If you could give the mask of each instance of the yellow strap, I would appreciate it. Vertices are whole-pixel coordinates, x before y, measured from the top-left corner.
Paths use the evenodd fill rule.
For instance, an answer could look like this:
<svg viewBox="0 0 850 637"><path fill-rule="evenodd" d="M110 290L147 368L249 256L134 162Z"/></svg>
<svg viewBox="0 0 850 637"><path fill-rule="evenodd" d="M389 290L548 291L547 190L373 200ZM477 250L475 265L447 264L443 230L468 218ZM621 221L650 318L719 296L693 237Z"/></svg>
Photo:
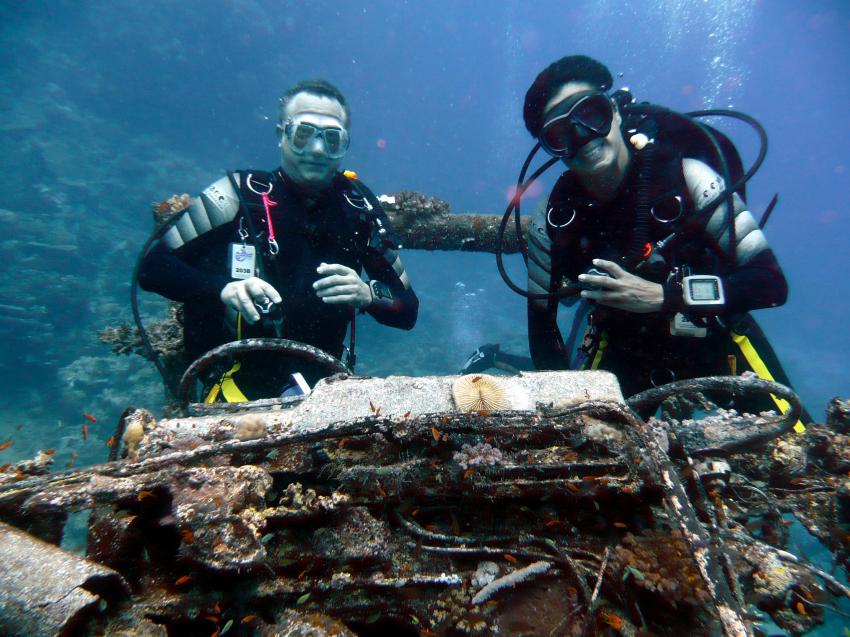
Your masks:
<svg viewBox="0 0 850 637"><path fill-rule="evenodd" d="M749 364L758 377L764 380L774 381L774 379L754 347L748 337L733 331L731 334L733 340L739 347L742 353ZM789 410L790 406L788 402L771 394L771 397L783 415ZM798 433L804 433L806 429L802 422L798 420L793 429Z"/></svg>
<svg viewBox="0 0 850 637"><path fill-rule="evenodd" d="M246 402L249 400L241 391L236 384L232 377L241 368L241 364L236 360L231 369L224 373L220 381L210 391L205 400L206 404L214 402L220 393L224 396L225 401L229 403L240 402Z"/></svg>
<svg viewBox="0 0 850 637"><path fill-rule="evenodd" d="M607 347L607 334L603 333L600 338L600 341L595 355L590 368L592 370L596 370L601 362L604 352Z"/></svg>
<svg viewBox="0 0 850 637"><path fill-rule="evenodd" d="M242 340L242 316L241 311L237 313L236 325L237 329L236 330L237 340Z"/></svg>

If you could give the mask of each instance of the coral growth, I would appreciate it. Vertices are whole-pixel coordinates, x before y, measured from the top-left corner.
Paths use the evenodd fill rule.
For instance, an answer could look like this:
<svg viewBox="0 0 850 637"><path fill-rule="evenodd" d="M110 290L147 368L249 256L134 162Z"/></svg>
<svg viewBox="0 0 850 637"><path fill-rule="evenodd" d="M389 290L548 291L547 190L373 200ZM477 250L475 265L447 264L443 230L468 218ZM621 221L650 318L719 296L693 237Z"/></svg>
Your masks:
<svg viewBox="0 0 850 637"><path fill-rule="evenodd" d="M476 466L490 466L502 463L502 454L500 450L486 443L479 443L474 445L463 444L461 450L453 454L453 460L459 464L463 470Z"/></svg>
<svg viewBox="0 0 850 637"><path fill-rule="evenodd" d="M625 576L630 573L638 587L657 594L665 601L698 605L710 602L710 597L695 566L688 544L679 530L647 530L640 536L626 534L621 545L616 548L611 563L614 568Z"/></svg>
<svg viewBox="0 0 850 637"><path fill-rule="evenodd" d="M429 196L413 191L400 191L394 195L396 212L403 217L415 218L416 217L434 217L445 216L450 213L450 208L448 202L437 197Z"/></svg>
<svg viewBox="0 0 850 637"><path fill-rule="evenodd" d="M496 377L484 374L463 375L454 382L452 390L455 405L459 411L465 412L502 410L511 408L511 400L507 390L502 381Z"/></svg>

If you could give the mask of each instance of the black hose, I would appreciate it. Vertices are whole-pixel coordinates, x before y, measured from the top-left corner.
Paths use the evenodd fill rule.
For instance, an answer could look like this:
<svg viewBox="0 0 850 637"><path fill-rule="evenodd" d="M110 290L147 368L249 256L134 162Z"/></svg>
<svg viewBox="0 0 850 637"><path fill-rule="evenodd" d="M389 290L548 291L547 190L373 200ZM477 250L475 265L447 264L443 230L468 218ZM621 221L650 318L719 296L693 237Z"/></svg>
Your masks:
<svg viewBox="0 0 850 637"><path fill-rule="evenodd" d="M728 166L721 148L714 136L706 127L696 122L691 118L714 116L729 117L745 122L757 132L760 140L760 149L756 160L737 182L727 188L725 196L718 198L702 210L698 218L687 224L686 228L707 220L717 207L726 200L731 201L732 194L742 188L760 168L766 156L768 145L767 133L761 124L755 118L740 112L724 109L709 109L689 112L684 114L665 109L666 113L683 119L688 125L696 126L707 135L713 148L718 155L727 186L730 180ZM504 214L497 234L496 249L497 268L503 280L511 290L528 299L535 300L563 299L577 294L582 290L578 284L570 284L555 292L532 293L516 285L509 277L504 267L502 254L505 228L512 213L516 215L515 224L521 249L527 267L527 255L523 248L520 219L520 200L528 186L560 158L552 157L535 171L528 180L524 181L525 174L534 156L541 146L537 142L526 158L517 181L516 191ZM731 249L733 254L736 249L734 238L734 212L730 204L728 213L733 216L730 226L732 241ZM628 106L629 111L650 113L650 109L638 104ZM687 233L683 231L676 234L679 240ZM677 242L673 239L668 246ZM657 111L658 107L651 107Z"/></svg>
<svg viewBox="0 0 850 637"><path fill-rule="evenodd" d="M169 383L168 376L159 354L152 345L142 322L138 306L138 277L142 262L153 244L164 236L181 217L184 211L180 211L174 214L173 218L156 228L144 245L136 261L132 276L130 293L133 318L149 358L154 364L162 378L163 382L172 395L176 395L176 388Z"/></svg>

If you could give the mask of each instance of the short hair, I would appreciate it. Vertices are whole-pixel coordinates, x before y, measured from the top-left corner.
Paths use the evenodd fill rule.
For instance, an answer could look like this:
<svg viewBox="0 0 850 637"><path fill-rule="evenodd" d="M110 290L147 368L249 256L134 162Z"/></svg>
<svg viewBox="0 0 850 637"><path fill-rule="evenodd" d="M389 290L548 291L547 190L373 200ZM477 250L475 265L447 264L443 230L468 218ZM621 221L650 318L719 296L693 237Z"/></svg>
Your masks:
<svg viewBox="0 0 850 637"><path fill-rule="evenodd" d="M551 64L538 75L526 93L523 112L524 121L527 129L534 138L538 136L544 124L543 120L544 108L553 95L564 85L570 82L582 82L597 87L602 91L607 91L613 85L613 78L608 68L599 61L584 55L574 55L564 57Z"/></svg>
<svg viewBox="0 0 850 637"><path fill-rule="evenodd" d="M325 97L333 99L339 102L343 109L345 117L345 123L346 127L350 127L351 118L350 109L346 100L340 90L329 82L321 79L301 81L287 89L280 98L279 119L279 125L283 123L286 116L286 109L291 100L298 94L303 93L309 93L321 97Z"/></svg>

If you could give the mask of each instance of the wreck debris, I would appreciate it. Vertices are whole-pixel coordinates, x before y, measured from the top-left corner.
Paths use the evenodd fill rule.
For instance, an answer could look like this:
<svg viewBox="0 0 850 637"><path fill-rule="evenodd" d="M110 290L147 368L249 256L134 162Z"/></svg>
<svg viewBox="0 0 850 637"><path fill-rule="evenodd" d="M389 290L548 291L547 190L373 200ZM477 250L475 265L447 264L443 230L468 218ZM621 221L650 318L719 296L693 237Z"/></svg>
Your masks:
<svg viewBox="0 0 850 637"><path fill-rule="evenodd" d="M28 529L37 518L61 531L66 511L91 510L86 557L118 572L138 592L127 604L111 605L90 620L89 631L117 635L138 623L149 634L287 634L313 626L315 634L497 635L529 632L579 636L585 628L633 634L642 629L657 635L752 635L750 604L756 604L782 626L801 634L823 620L832 590L846 595L846 585L788 553L783 547L783 512L808 509L808 525L830 538L847 522L847 476L827 472L840 465L846 437L819 425L764 442L757 451L729 451L721 458L690 459L687 446L673 444L668 456L661 431L676 438L681 430L673 420L647 424L625 405L609 375L548 372L504 378L509 387L526 392L531 409L459 414L451 396L454 377L328 378L297 403L242 405L242 411L180 417L142 425L143 436L128 459L74 472L30 477L0 485L0 517ZM801 464L820 470L799 472Z"/></svg>
<svg viewBox="0 0 850 637"><path fill-rule="evenodd" d="M86 616L99 613L99 600L107 600L111 603L129 595L129 588L119 573L39 540L16 528L0 522L0 634L16 637L53 637L80 623Z"/></svg>

